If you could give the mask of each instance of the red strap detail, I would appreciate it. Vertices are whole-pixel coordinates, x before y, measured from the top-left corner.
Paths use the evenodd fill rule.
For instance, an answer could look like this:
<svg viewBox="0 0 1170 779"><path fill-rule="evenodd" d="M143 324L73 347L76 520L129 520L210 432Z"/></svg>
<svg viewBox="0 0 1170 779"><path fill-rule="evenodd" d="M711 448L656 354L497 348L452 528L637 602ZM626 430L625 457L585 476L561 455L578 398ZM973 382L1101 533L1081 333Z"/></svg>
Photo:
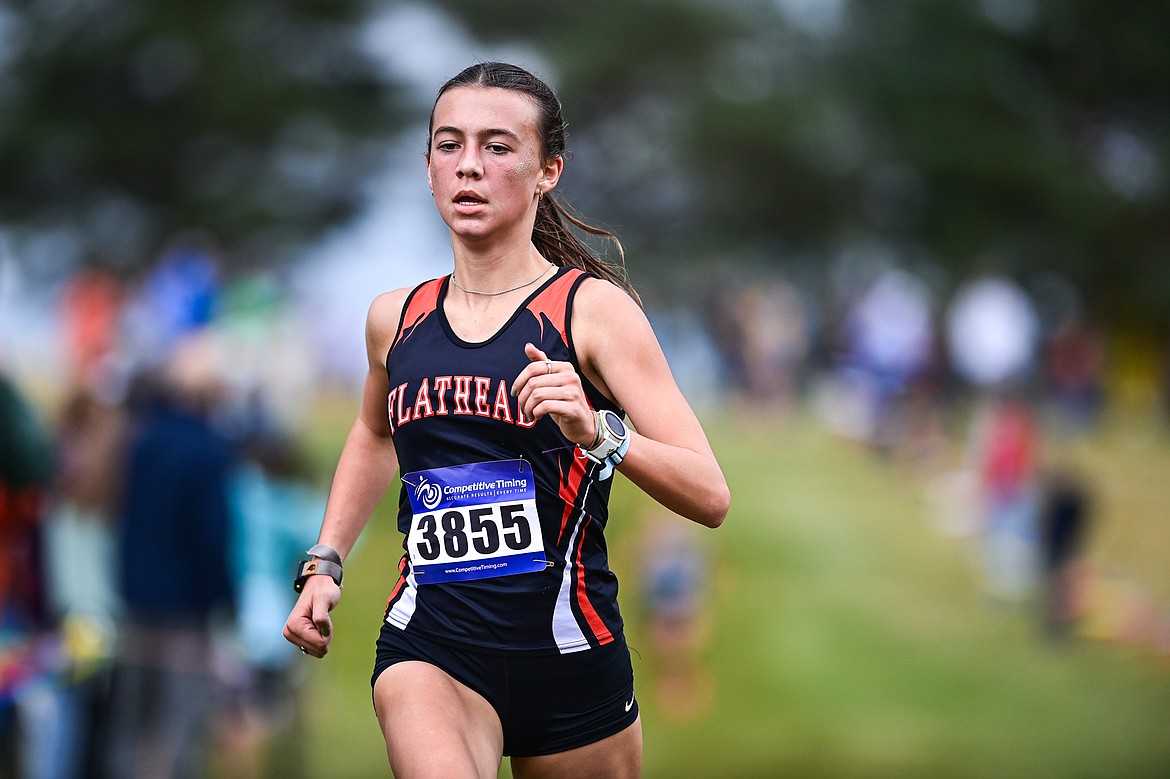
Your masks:
<svg viewBox="0 0 1170 779"><path fill-rule="evenodd" d="M402 320L400 328L391 350L409 335L410 331L437 308L439 292L445 277L426 282L418 287L411 296Z"/></svg>
<svg viewBox="0 0 1170 779"><path fill-rule="evenodd" d="M587 461L576 456L576 449L574 449L571 466L567 481L564 477L563 470L561 474L559 496L564 503L564 508L557 540L557 546L561 543L572 514L576 508L576 504L586 470Z"/></svg>
<svg viewBox="0 0 1170 779"><path fill-rule="evenodd" d="M582 526L580 536L575 554L577 571L575 591L579 607L594 635L600 644L604 645L614 640L611 632L601 619L588 599L585 582L585 570L581 562L581 552L583 547L586 531L589 525L593 521L590 516Z"/></svg>
<svg viewBox="0 0 1170 779"><path fill-rule="evenodd" d="M406 582L405 570L407 563L407 556L404 554L399 562L399 570L400 576L388 598L385 610L388 612L394 602L401 592Z"/></svg>
<svg viewBox="0 0 1170 779"><path fill-rule="evenodd" d="M563 342L568 346L567 325L567 304L570 290L576 281L584 272L579 269L571 268L553 281L528 303L527 308L543 326L544 322L542 315L548 319L559 333Z"/></svg>

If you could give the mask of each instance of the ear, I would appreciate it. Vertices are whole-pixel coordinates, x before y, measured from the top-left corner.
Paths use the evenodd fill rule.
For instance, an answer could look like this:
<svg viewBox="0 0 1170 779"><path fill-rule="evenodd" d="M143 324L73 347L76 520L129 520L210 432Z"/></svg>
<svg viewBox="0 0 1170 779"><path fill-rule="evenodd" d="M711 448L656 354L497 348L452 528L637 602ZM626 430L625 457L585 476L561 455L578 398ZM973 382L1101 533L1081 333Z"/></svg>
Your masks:
<svg viewBox="0 0 1170 779"><path fill-rule="evenodd" d="M424 154L424 160L426 167L426 175L427 185L429 189L433 190L433 185L430 164L430 154L429 151Z"/></svg>
<svg viewBox="0 0 1170 779"><path fill-rule="evenodd" d="M545 162L542 168L542 176L538 183L538 188L544 192L548 192L556 187L563 170L564 162L563 157L557 156Z"/></svg>

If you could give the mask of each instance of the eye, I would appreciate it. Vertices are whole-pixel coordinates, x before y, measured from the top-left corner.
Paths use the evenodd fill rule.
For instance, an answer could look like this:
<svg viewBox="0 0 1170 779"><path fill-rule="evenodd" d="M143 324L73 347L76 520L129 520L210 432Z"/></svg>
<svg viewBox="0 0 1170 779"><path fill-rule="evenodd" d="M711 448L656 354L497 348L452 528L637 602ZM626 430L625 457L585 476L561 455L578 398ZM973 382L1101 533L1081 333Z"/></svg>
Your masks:
<svg viewBox="0 0 1170 779"><path fill-rule="evenodd" d="M442 141L435 144L435 148L439 151L448 152L454 151L458 149L458 145L456 142L448 140L449 141Z"/></svg>
<svg viewBox="0 0 1170 779"><path fill-rule="evenodd" d="M503 154L509 152L510 148L502 144L497 143L487 144L485 148L489 151L495 154Z"/></svg>

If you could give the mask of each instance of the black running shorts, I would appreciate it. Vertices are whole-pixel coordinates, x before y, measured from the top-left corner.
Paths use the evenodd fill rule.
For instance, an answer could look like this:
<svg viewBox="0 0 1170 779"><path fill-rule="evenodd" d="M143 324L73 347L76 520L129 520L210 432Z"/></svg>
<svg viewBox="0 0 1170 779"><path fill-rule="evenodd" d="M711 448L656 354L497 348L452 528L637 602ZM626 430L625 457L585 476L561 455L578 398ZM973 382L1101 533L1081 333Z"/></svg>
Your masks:
<svg viewBox="0 0 1170 779"><path fill-rule="evenodd" d="M639 714L634 694L633 673L629 651L622 637L601 647L568 654L506 654L487 652L413 636L390 624L382 624L371 685L386 668L403 661L423 661L436 666L483 697L493 706L502 723L505 756L523 757L558 753L602 740L621 731L633 723Z"/></svg>

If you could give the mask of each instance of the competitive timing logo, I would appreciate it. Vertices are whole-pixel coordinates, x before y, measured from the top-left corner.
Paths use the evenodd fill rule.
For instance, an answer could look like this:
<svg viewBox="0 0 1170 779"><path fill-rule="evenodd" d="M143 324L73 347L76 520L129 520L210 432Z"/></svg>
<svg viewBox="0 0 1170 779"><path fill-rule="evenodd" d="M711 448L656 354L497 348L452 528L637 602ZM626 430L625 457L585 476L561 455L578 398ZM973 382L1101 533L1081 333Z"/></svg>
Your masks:
<svg viewBox="0 0 1170 779"><path fill-rule="evenodd" d="M429 482L425 476L420 478L419 482L415 487L415 499L428 510L433 510L438 506L442 499L442 490L439 485Z"/></svg>

